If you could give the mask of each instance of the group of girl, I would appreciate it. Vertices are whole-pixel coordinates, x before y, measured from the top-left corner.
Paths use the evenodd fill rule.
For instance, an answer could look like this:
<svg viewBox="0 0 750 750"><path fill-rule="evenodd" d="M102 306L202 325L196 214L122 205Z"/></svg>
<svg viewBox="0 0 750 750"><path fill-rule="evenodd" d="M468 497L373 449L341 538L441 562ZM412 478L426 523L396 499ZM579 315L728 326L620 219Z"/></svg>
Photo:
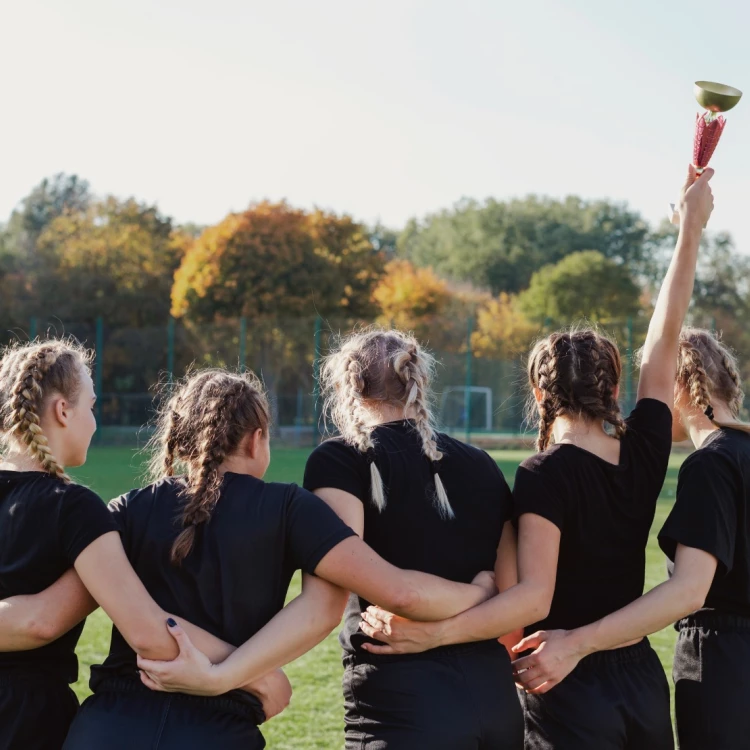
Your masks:
<svg viewBox="0 0 750 750"><path fill-rule="evenodd" d="M352 750L672 749L667 678L645 636L679 620L675 670L678 733L682 748L741 748L746 743L750 687L750 435L737 418L742 400L741 378L730 352L708 332L682 328L691 295L701 233L713 207L708 170L697 180L692 169L682 192L678 241L651 320L643 353L636 408L624 419L617 404L621 365L616 345L590 328L556 333L541 340L530 353L528 375L539 426L538 452L519 467L512 494L498 466L487 454L436 430L430 407L434 361L413 337L397 331L368 330L347 336L325 361L321 375L329 417L340 435L317 446L308 460L302 487L262 481L270 460L268 403L258 379L217 369L198 371L170 391L153 438L153 483L104 504L93 492L70 481L65 468L82 465L95 428L93 388L86 353L69 341L47 340L7 349L0 366L0 401L5 435L0 480L0 750L264 748L260 725L288 705L292 688L280 668L315 646L345 618L341 636L344 658L345 747ZM643 596L646 542L667 468L673 435L700 447L681 468L676 504L658 540L675 567L669 581ZM91 671L91 695L80 708L68 685L78 677L75 650L85 617L100 605L114 622L109 655ZM283 606L294 571L302 570L302 593Z"/></svg>

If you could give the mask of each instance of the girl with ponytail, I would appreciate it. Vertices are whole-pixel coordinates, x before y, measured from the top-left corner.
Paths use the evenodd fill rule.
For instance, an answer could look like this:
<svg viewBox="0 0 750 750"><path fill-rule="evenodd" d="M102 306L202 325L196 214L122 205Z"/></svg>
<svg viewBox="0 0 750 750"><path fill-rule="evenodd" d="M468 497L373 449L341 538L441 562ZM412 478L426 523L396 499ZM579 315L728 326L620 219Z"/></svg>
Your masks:
<svg viewBox="0 0 750 750"><path fill-rule="evenodd" d="M691 439L697 450L683 462L679 473L675 505L657 538L669 561L670 579L620 610L592 624L574 630L546 631L536 633L522 645L538 649L535 654L520 662L518 667L532 666L520 678L529 687L543 693L564 679L588 654L645 636L675 622L679 633L673 669L677 733L681 750L727 750L746 746L750 728L750 685L746 679L750 669L750 425L738 420L744 397L740 373L731 351L709 331L686 327L680 334L673 408L673 438L678 441Z"/></svg>
<svg viewBox="0 0 750 750"><path fill-rule="evenodd" d="M0 462L0 597L6 600L0 603L0 747L4 750L59 750L79 704L68 685L79 677L75 649L85 618L99 603L114 621L135 653L152 658L173 658L179 651L165 628L166 613L151 599L127 560L112 516L97 494L71 481L65 469L83 465L96 425L93 413L95 397L89 370L90 354L72 341L52 339L6 348L0 361L0 415L3 429ZM184 623L199 643L217 659L228 655L230 646Z"/></svg>
<svg viewBox="0 0 750 750"><path fill-rule="evenodd" d="M303 484L326 501L373 549L395 565L423 570L458 581L470 581L481 570L493 567L500 595L471 610L439 622L410 621L357 591L349 599L341 639L345 663L344 689L347 748L479 750L520 750L523 744L523 722L506 651L497 638L543 616L553 589L536 586L528 559L521 584L517 584L515 535L510 520L512 505L510 491L496 463L486 453L436 430L431 408L434 361L412 336L393 330L370 329L344 337L322 366L321 377L328 412L340 436L324 442L309 457ZM382 643L398 631L409 635L395 646Z"/></svg>
<svg viewBox="0 0 750 750"><path fill-rule="evenodd" d="M621 364L615 345L599 333L587 329L553 334L538 343L531 353L528 370L534 405L539 417L538 454L523 462L516 475L514 499L524 545L524 527L531 532L526 541L537 550L555 550L545 573L556 586L549 615L527 629L528 636L513 648L517 654L537 645L534 631L585 627L636 601L643 593L646 543L669 462L672 436L672 404L681 329L692 293L700 237L714 205L709 185L712 169L696 179L692 166L681 194L680 230L672 260L659 293L644 347L636 407L624 421L617 403ZM536 750L593 750L610 749L669 750L673 747L668 685L657 655L642 636L651 630L611 641L609 650L587 656L561 685L549 684L539 673L545 647L514 663L517 676L527 692L522 693L526 720L526 747Z"/></svg>
<svg viewBox="0 0 750 750"><path fill-rule="evenodd" d="M197 643L170 617L164 630L179 644L179 657L171 661L143 658L125 640L118 627L113 628L110 652L103 664L92 668L92 696L85 702L68 735L64 750L85 750L101 747L117 750L157 746L162 750L214 747L249 750L266 746L258 725L289 703L290 688L279 668L319 643L340 621L346 594L340 587L353 590L409 616L438 620L484 601L495 589L490 576L481 576L481 584L455 583L417 572L399 570L378 557L323 501L294 485L267 483L262 479L269 465L270 407L260 382L250 373L234 374L218 368L194 373L172 390L163 410L152 442L154 483L113 500L109 506L130 561L149 593L166 611L181 614L229 644L230 653L217 658ZM284 608L288 584L297 569L303 570L303 593Z"/></svg>

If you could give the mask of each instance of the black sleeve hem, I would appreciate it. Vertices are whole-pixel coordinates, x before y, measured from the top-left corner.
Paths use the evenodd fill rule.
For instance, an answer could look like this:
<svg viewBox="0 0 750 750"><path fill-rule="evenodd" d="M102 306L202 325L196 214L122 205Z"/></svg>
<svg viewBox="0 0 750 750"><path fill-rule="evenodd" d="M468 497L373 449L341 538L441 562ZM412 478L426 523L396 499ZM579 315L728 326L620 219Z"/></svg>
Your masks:
<svg viewBox="0 0 750 750"><path fill-rule="evenodd" d="M346 539L357 535L350 527L344 527L338 529L327 537L310 553L305 561L301 564L301 569L308 574L315 575L315 570L323 558L336 546Z"/></svg>
<svg viewBox="0 0 750 750"><path fill-rule="evenodd" d="M677 539L669 533L662 532L657 537L659 546L670 561L674 562L676 554L676 548L678 544L703 551L713 556L717 561L717 575L724 576L732 570L733 565L733 561L727 559L723 554L719 553L709 544L698 539L692 539L685 537Z"/></svg>

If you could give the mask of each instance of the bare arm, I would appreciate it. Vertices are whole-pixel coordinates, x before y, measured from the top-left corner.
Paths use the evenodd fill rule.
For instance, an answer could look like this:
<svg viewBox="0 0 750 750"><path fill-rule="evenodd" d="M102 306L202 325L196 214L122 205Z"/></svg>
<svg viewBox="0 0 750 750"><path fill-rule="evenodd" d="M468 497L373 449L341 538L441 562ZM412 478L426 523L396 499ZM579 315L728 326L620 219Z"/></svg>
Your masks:
<svg viewBox="0 0 750 750"><path fill-rule="evenodd" d="M486 600L489 594L488 589L472 584L458 583L420 572L403 570L388 563L356 536L339 544L325 556L315 571L316 575L404 617L425 620L440 620L457 614ZM364 529L364 509L361 501L352 494L334 488L315 489L315 494L325 501L349 527L362 536Z"/></svg>
<svg viewBox="0 0 750 750"><path fill-rule="evenodd" d="M139 657L138 662L144 683L153 689L203 695L217 695L260 678L269 672L297 658L311 649L326 637L340 621L345 603L339 589L313 576L303 574L302 593L285 607L248 641L220 664L215 664L188 641L180 637L181 658L171 661L155 661Z"/></svg>
<svg viewBox="0 0 750 750"><path fill-rule="evenodd" d="M388 645L363 644L363 648L374 653L403 653L418 652L448 644L487 640L502 636L544 618L548 612L554 590L559 552L560 531L553 523L535 514L527 513L520 516L518 550L518 582L482 604L444 621L435 623L410 622L377 608L369 608L361 627L364 633ZM498 553L497 571L500 576L500 585L504 587L512 581L513 573L506 570L502 561L512 550L511 543L501 541ZM513 531L506 527L503 538ZM512 571L515 566L508 562Z"/></svg>
<svg viewBox="0 0 750 750"><path fill-rule="evenodd" d="M690 166L687 180L681 192L680 207L680 229L672 260L660 290L643 349L642 361L638 387L638 399L649 397L672 405L677 362L679 334L692 296L697 258L702 231L711 213L713 202L709 181L713 175L713 169L706 169L702 175L696 179L694 167Z"/></svg>
<svg viewBox="0 0 750 750"><path fill-rule="evenodd" d="M563 680L584 656L597 651L610 649L658 631L700 608L705 601L717 568L717 559L709 553L694 548L677 545L674 574L671 579L659 585L625 607L592 624L570 631L539 632L518 643L518 650L536 648L534 653L515 662L516 669L525 671L518 676L524 688L531 692L545 693Z"/></svg>

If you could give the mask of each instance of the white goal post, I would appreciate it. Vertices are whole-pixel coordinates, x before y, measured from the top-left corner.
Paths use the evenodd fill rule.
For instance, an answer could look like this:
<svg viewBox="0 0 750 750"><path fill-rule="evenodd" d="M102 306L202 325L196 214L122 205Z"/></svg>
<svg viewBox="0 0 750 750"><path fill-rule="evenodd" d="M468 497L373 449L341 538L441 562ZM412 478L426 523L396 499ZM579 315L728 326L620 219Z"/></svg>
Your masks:
<svg viewBox="0 0 750 750"><path fill-rule="evenodd" d="M477 393L485 396L484 414L485 420L484 427L476 427L472 429L483 429L488 432L492 432L492 420L493 412L492 401L493 397L491 388L487 387L473 386L447 386L442 391L440 406L441 421L445 427L453 428L465 426L463 425L447 424L445 419L446 407L449 398L454 394L463 394L465 404L466 396Z"/></svg>

